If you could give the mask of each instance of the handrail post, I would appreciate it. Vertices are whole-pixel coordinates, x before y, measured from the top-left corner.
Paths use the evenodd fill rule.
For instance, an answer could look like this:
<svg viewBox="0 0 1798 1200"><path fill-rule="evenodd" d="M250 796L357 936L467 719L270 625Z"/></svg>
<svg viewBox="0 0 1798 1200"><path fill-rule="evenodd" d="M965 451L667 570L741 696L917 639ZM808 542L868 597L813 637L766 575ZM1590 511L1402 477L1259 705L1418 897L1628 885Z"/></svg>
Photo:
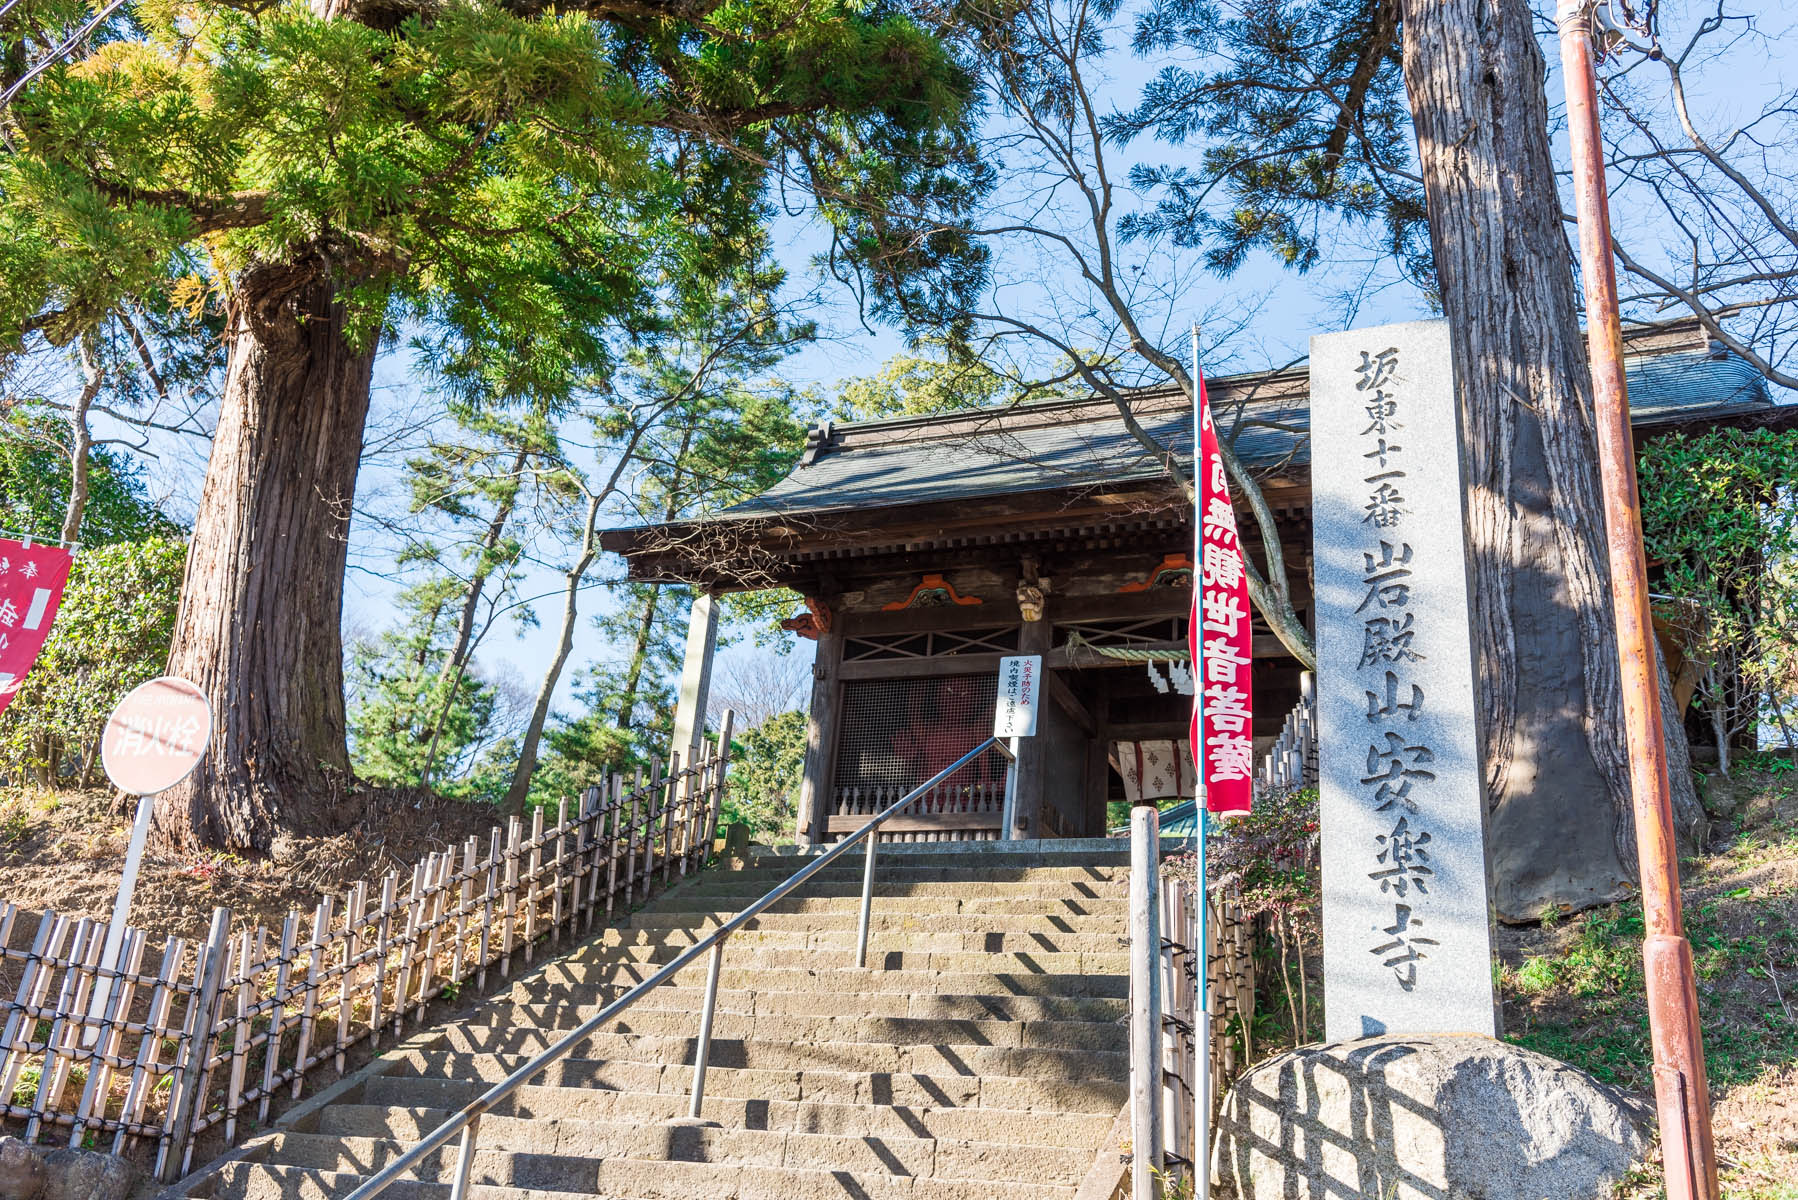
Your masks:
<svg viewBox="0 0 1798 1200"><path fill-rule="evenodd" d="M695 1120L700 1118L703 1105L705 1084L721 971L723 953L727 938L721 938L711 947L700 1025L695 1052L694 1070L688 1118Z"/></svg>
<svg viewBox="0 0 1798 1200"><path fill-rule="evenodd" d="M1159 812L1152 804L1135 806L1131 815L1131 868L1128 897L1129 930L1130 1096L1132 1136L1131 1195L1139 1200L1149 1200L1156 1195L1156 1172L1162 1167L1161 1106L1163 1059L1161 1052L1162 1023L1159 987L1161 940L1158 918Z"/></svg>
<svg viewBox="0 0 1798 1200"><path fill-rule="evenodd" d="M870 933L873 886L876 868L876 849L879 831L870 831L866 840L864 874L859 914L856 963L857 968L865 968L867 964L867 952Z"/></svg>
<svg viewBox="0 0 1798 1200"><path fill-rule="evenodd" d="M480 1115L474 1115L463 1128L456 1160L450 1200L466 1200L475 1152L475 1144L481 1119Z"/></svg>

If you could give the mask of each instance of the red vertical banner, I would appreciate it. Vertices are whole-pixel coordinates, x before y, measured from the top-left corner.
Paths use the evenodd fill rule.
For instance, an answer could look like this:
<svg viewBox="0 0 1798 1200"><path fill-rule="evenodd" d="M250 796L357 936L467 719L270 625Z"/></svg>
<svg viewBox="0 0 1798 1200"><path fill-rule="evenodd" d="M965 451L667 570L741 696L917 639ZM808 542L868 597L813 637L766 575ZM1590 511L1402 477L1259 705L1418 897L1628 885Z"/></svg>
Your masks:
<svg viewBox="0 0 1798 1200"><path fill-rule="evenodd" d="M1201 373L1197 382L1195 461L1197 504L1195 516L1196 551L1193 607L1189 627L1189 639L1196 675L1192 729L1193 752L1205 787L1205 808L1212 813L1246 813L1251 807L1253 785L1252 620L1241 547L1225 471Z"/></svg>
<svg viewBox="0 0 1798 1200"><path fill-rule="evenodd" d="M0 714L5 711L33 665L51 629L70 572L72 554L56 544L29 544L0 538Z"/></svg>

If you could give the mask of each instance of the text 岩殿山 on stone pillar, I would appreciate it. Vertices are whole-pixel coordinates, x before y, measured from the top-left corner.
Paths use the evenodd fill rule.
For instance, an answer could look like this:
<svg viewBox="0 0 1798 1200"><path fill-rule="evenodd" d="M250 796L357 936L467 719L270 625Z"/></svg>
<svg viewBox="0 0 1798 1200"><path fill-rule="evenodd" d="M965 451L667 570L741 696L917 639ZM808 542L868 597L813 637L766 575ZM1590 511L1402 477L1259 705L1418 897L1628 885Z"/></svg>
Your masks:
<svg viewBox="0 0 1798 1200"><path fill-rule="evenodd" d="M1448 325L1430 320L1313 337L1310 356L1326 1037L1332 1041L1383 1034L1498 1033L1491 964L1491 908L1468 590L1461 443Z"/></svg>

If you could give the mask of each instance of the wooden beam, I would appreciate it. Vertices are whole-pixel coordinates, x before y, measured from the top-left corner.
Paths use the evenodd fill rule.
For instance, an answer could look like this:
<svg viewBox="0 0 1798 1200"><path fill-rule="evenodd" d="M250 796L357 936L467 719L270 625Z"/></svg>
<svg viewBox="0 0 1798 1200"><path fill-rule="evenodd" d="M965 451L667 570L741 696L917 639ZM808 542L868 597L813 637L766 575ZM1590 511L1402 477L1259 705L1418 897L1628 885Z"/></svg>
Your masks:
<svg viewBox="0 0 1798 1200"><path fill-rule="evenodd" d="M1106 835L1106 812L1110 786L1109 745L1111 738L1109 722L1110 695L1102 690L1096 696L1094 704L1095 727L1088 749L1086 784L1086 804L1085 835L1096 837Z"/></svg>
<svg viewBox="0 0 1798 1200"><path fill-rule="evenodd" d="M841 675L843 638L839 631L831 630L820 637L814 665L814 684L808 709L807 736L799 810L797 839L803 846L822 840L828 811L842 701Z"/></svg>
<svg viewBox="0 0 1798 1200"><path fill-rule="evenodd" d="M1000 655L994 652L925 658L869 660L841 663L839 677L844 680L925 678L969 674L998 674Z"/></svg>
<svg viewBox="0 0 1798 1200"><path fill-rule="evenodd" d="M1058 674L1045 669L1044 686L1049 694L1089 737L1096 734L1096 724L1092 715L1067 684Z"/></svg>
<svg viewBox="0 0 1798 1200"><path fill-rule="evenodd" d="M1025 839L1042 838L1044 834L1042 818L1047 764L1047 749L1040 722L1038 735L1019 739L1015 778L1014 817L1013 837ZM1044 654L1052 641L1053 631L1049 620L1024 623L1020 636L1020 654Z"/></svg>

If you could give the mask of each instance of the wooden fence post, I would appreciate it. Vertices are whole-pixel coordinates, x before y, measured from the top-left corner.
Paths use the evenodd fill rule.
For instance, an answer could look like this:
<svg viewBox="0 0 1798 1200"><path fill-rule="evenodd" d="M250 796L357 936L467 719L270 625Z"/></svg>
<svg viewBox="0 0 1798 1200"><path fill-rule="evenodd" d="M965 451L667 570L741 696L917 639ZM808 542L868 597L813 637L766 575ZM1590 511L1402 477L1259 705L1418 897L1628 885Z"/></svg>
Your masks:
<svg viewBox="0 0 1798 1200"><path fill-rule="evenodd" d="M278 1076L281 1040L287 1021L289 990L299 917L298 910L290 909L283 922L278 953L275 989L272 998L272 1010L266 1033L261 1096L258 1105L258 1123L267 1123L273 1093Z"/></svg>
<svg viewBox="0 0 1798 1200"><path fill-rule="evenodd" d="M35 1022L29 1011L40 1006L52 975L49 963L57 954L69 923L51 911L45 911L42 915L24 968L15 1000L11 1003L4 1033L0 1035L0 1054L4 1054L4 1067L0 1071L0 1096L11 1098L22 1071Z"/></svg>
<svg viewBox="0 0 1798 1200"><path fill-rule="evenodd" d="M583 927L584 932L592 932L599 905L599 893L604 873L601 868L601 861L607 845L605 835L607 808L606 800L609 795L609 775L602 775L600 783L587 789L585 801L591 827L587 852L589 861L588 865Z"/></svg>
<svg viewBox="0 0 1798 1200"><path fill-rule="evenodd" d="M533 807L532 832L528 844L529 852L528 870L526 876L526 901L524 911L524 933L523 938L525 963L531 963L534 958L534 945L540 896L540 879L542 872L542 860L541 853L544 840L543 824L544 810L540 807Z"/></svg>
<svg viewBox="0 0 1798 1200"><path fill-rule="evenodd" d="M623 774L617 774L610 778L611 798L609 802L611 829L607 844L608 863L607 868L605 915L609 926L613 915L618 887L618 869L623 840L624 810Z"/></svg>
<svg viewBox="0 0 1798 1200"><path fill-rule="evenodd" d="M291 1098L297 1099L301 1093L314 1031L318 998L325 967L326 943L334 906L334 898L325 894L315 910L311 940L308 946L308 974L302 1005L295 1060L295 1071L291 1086Z"/></svg>
<svg viewBox="0 0 1798 1200"><path fill-rule="evenodd" d="M485 866L477 955L477 987L485 991L487 984L487 970L490 959L491 935L501 850L501 830L496 826L490 830L488 855Z"/></svg>
<svg viewBox="0 0 1798 1200"><path fill-rule="evenodd" d="M366 903L366 883L360 881L351 888L346 900L346 917L344 933L344 957L338 983L338 1014L334 1033L335 1067L341 1076L346 1064L345 1055L353 1013L355 990L353 975L359 964L359 934L365 923Z"/></svg>
<svg viewBox="0 0 1798 1200"><path fill-rule="evenodd" d="M564 912L564 892L566 881L564 870L566 862L566 842L568 803L565 797L558 800L555 830L555 848L552 860L552 891L550 925L552 945L559 945L562 937L562 924Z"/></svg>
<svg viewBox="0 0 1798 1200"><path fill-rule="evenodd" d="M118 1054L123 1034L121 1027L128 1019L144 948L143 932L128 928L125 933L117 966L102 968L101 977L111 976L99 1026L92 1040L82 1034L77 1043L87 1049L89 1068L78 1103L69 1141L70 1148L80 1148L90 1114L103 1119L108 1096L112 1062Z"/></svg>
<svg viewBox="0 0 1798 1200"><path fill-rule="evenodd" d="M217 1006L230 939L231 909L215 907L208 937L195 966L199 983L189 1007L175 1061L169 1119L157 1158L156 1175L162 1183L173 1183L184 1172L191 1153L192 1127L203 1098L200 1094L215 1029Z"/></svg>
<svg viewBox="0 0 1798 1200"><path fill-rule="evenodd" d="M458 895L454 936L454 950L450 966L450 983L459 990L464 976L464 961L468 954L468 922L473 902L473 880L478 870L478 841L472 834L464 842L462 870L455 876Z"/></svg>
<svg viewBox="0 0 1798 1200"><path fill-rule="evenodd" d="M644 796L643 853L641 870L642 892L643 899L647 900L653 886L655 843L654 831L659 814L658 807L663 788L663 770L661 762L657 760L651 763L649 784Z"/></svg>
<svg viewBox="0 0 1798 1200"><path fill-rule="evenodd" d="M83 973L84 960L91 956L98 957L94 949L103 943L103 928L87 917L76 923L52 1022L45 1044L38 1086L24 1130L24 1140L28 1143L36 1142L43 1116L54 1109L67 1071L67 1062L58 1055L58 1049L67 1041L71 1018L78 1027L82 1017L81 1008L85 1000Z"/></svg>
<svg viewBox="0 0 1798 1200"><path fill-rule="evenodd" d="M708 798L709 810L703 842L702 860L711 854L721 816L722 804L728 784L728 769L731 751L731 742L734 720L734 710L726 709L721 720L715 771Z"/></svg>
<svg viewBox="0 0 1798 1200"><path fill-rule="evenodd" d="M112 1154L120 1155L134 1124L141 1123L147 1100L157 1078L155 1072L168 1016L179 975L184 963L186 943L181 937L168 939L145 1019L145 1034L141 1041L121 1108L120 1125L112 1143Z"/></svg>
<svg viewBox="0 0 1798 1200"><path fill-rule="evenodd" d="M504 879L502 891L502 916L500 969L503 977L510 977L510 958L514 948L516 932L515 928L517 901L519 856L522 839L522 822L518 816L509 817Z"/></svg>

